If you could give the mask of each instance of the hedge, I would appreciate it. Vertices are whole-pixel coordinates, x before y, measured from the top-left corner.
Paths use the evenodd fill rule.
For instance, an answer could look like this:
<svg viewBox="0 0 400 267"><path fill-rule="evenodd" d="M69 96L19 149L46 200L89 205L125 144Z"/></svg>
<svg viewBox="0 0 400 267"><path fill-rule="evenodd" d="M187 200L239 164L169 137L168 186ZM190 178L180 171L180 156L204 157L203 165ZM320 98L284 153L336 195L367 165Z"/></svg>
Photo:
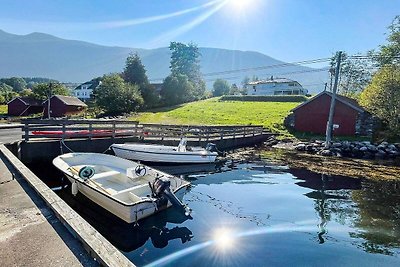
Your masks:
<svg viewBox="0 0 400 267"><path fill-rule="evenodd" d="M223 96L218 100L223 101L242 101L263 102L303 102L308 100L309 99L305 96L299 95L281 95L277 96L273 95L269 96L256 96L251 95L237 96L230 95L228 96Z"/></svg>

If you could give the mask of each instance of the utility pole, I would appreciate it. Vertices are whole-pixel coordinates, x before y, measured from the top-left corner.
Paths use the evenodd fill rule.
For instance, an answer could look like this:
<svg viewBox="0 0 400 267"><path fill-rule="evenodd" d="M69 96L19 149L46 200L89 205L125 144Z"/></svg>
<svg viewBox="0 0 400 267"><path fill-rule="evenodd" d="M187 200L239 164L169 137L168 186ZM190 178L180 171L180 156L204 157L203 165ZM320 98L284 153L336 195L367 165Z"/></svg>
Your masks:
<svg viewBox="0 0 400 267"><path fill-rule="evenodd" d="M52 84L50 81L49 85L48 100L48 108L47 106L48 110L48 118L49 120L51 116L50 111L50 103L52 88Z"/></svg>
<svg viewBox="0 0 400 267"><path fill-rule="evenodd" d="M330 109L329 114L326 131L326 138L325 147L326 149L330 147L331 139L332 141L333 121L335 107L336 95L338 83L340 68L342 51L339 51L337 57L335 76L334 84L332 93Z"/></svg>

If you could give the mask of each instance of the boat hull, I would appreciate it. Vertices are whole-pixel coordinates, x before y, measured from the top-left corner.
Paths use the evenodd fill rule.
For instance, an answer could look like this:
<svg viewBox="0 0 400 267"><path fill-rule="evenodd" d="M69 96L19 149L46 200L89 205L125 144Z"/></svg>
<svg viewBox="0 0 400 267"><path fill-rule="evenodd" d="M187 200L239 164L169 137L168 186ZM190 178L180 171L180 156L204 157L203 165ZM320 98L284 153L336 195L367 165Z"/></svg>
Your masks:
<svg viewBox="0 0 400 267"><path fill-rule="evenodd" d="M157 203L150 201L143 201L139 203L131 205L125 205L117 201L86 184L68 175L65 175L71 183L77 183L78 191L89 199L121 219L128 223L133 223L150 216L173 205L168 201L167 206L157 207ZM183 186L174 191L174 193L178 198L181 202L186 191L188 186Z"/></svg>
<svg viewBox="0 0 400 267"><path fill-rule="evenodd" d="M114 152L116 156L130 160L150 162L158 162L181 163L193 164L196 163L211 163L216 161L217 154L212 152L206 151L183 152L155 151L157 150L152 151L130 147L126 148L119 146L113 145L111 147Z"/></svg>

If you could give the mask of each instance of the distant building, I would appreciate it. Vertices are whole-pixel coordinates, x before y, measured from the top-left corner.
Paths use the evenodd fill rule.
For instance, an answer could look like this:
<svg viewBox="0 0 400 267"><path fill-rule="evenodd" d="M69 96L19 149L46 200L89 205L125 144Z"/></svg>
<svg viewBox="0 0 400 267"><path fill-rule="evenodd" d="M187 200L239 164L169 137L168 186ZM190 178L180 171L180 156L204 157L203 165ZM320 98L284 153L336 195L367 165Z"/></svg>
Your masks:
<svg viewBox="0 0 400 267"><path fill-rule="evenodd" d="M333 120L334 128L333 134L336 135L352 136L356 135L367 136L372 136L374 131L379 124L379 120L374 117L359 105L357 101L337 94ZM318 134L325 134L328 120L332 93L330 92L324 91L293 109L291 114L285 119L285 125L300 132L306 132Z"/></svg>
<svg viewBox="0 0 400 267"><path fill-rule="evenodd" d="M8 115L13 116L28 116L33 114L42 113L43 111L43 106L41 102L41 101L32 98L26 97L16 97L7 103L8 107Z"/></svg>
<svg viewBox="0 0 400 267"><path fill-rule="evenodd" d="M77 115L83 112L87 107L87 105L76 97L68 96L55 95L50 98L50 116L53 117L62 117L66 116ZM47 100L43 102L44 112L44 117L48 117L48 100Z"/></svg>
<svg viewBox="0 0 400 267"><path fill-rule="evenodd" d="M95 90L100 84L101 86L101 82L99 78L97 78L79 85L73 91L73 95L81 100L86 101L90 99L92 96L94 88Z"/></svg>
<svg viewBox="0 0 400 267"><path fill-rule="evenodd" d="M274 78L272 75L270 80L262 80L250 82L247 85L248 94L251 95L308 95L308 90L303 88L297 81L292 80L284 78Z"/></svg>

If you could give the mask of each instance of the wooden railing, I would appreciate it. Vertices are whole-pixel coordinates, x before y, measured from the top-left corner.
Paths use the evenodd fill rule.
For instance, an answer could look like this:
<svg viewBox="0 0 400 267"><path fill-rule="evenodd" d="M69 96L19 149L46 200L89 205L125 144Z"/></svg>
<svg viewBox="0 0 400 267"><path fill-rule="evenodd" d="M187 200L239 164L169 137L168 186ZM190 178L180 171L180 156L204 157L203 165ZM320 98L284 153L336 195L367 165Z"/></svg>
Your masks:
<svg viewBox="0 0 400 267"><path fill-rule="evenodd" d="M124 136L130 136L149 139L154 138L163 140L166 139L177 139L184 137L201 141L205 141L228 138L236 138L263 134L264 130L263 126L209 126L187 125L172 125L150 124L140 124L136 121L116 120L59 120L55 119L51 120L28 119L22 121L23 125L23 139L27 141L39 138L61 139L78 138L83 138L88 139L109 137L112 138Z"/></svg>

